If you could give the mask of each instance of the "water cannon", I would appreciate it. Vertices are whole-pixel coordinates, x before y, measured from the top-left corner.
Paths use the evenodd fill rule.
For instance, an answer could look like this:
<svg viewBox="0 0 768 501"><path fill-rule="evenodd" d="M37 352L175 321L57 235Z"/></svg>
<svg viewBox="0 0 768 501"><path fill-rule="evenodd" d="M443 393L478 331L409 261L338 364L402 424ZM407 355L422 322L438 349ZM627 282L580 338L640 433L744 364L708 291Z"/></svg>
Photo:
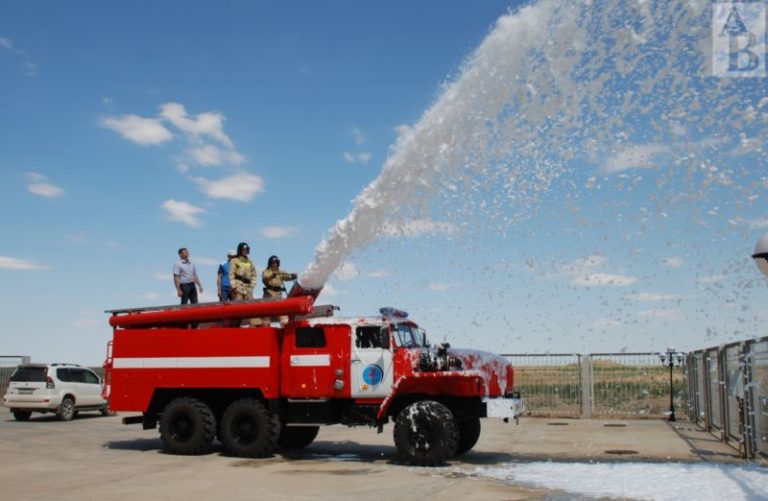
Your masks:
<svg viewBox="0 0 768 501"><path fill-rule="evenodd" d="M287 295L288 298L301 297L306 296L311 297L313 304L323 289L322 285L316 288L304 287L296 280Z"/></svg>
<svg viewBox="0 0 768 501"><path fill-rule="evenodd" d="M760 271L768 278L768 233L761 237L757 244L751 257L754 259L757 266Z"/></svg>

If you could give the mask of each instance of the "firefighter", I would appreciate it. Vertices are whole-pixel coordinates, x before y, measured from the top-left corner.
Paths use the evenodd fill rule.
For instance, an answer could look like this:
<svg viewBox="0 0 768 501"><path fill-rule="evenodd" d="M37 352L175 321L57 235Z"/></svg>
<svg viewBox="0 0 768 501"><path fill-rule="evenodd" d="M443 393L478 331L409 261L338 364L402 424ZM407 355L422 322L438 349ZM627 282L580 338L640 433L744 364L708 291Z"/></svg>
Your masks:
<svg viewBox="0 0 768 501"><path fill-rule="evenodd" d="M279 269L280 261L277 256L273 255L268 259L267 267L262 274L262 281L264 285L263 292L263 298L282 298L282 294L285 289L283 281L290 280L296 280L298 274L285 272ZM285 326L288 322L288 316L283 315L277 318L281 325Z"/></svg>
<svg viewBox="0 0 768 501"><path fill-rule="evenodd" d="M253 299L253 292L257 277L257 271L255 266L248 256L250 250L247 243L241 242L237 247L237 254L235 258L231 260L229 270L229 280L232 291L232 300L238 300Z"/></svg>

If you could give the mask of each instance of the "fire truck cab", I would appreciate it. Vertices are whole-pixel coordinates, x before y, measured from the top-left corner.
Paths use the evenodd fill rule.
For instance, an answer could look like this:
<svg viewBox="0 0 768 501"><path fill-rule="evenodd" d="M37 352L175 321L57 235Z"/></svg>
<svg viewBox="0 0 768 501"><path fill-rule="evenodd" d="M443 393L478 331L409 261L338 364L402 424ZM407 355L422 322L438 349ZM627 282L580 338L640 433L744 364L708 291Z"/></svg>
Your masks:
<svg viewBox="0 0 768 501"><path fill-rule="evenodd" d="M270 455L276 448L291 449L308 446L316 437L320 426L336 424L382 428L390 420L394 421L394 440L399 454L405 462L418 465L438 465L473 448L480 435L480 417L517 418L523 410L522 399L512 390L513 368L504 358L484 352L452 349L447 345L431 346L424 331L401 310L382 308L379 316L348 318L331 317L334 307L313 305L313 298L295 297L287 299L111 311L114 334L105 364L105 389L112 411L140 411L142 415L123 418L125 423L142 423L146 429L159 427L165 450L179 454L197 454L207 451L217 437L229 455L255 457ZM267 318L288 313L292 320L284 327L240 325L242 320L256 317Z"/></svg>

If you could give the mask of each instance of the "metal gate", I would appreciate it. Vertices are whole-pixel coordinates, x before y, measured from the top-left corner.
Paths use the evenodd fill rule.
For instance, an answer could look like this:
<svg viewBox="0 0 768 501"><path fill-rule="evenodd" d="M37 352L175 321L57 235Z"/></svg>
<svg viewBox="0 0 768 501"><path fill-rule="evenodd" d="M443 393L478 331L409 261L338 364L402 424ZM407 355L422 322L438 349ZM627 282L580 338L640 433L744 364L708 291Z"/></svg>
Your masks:
<svg viewBox="0 0 768 501"><path fill-rule="evenodd" d="M768 337L759 339L743 341L689 353L686 360L686 372L689 394L688 409L691 420L719 435L722 440L738 448L744 457L755 458L758 454L768 458Z"/></svg>

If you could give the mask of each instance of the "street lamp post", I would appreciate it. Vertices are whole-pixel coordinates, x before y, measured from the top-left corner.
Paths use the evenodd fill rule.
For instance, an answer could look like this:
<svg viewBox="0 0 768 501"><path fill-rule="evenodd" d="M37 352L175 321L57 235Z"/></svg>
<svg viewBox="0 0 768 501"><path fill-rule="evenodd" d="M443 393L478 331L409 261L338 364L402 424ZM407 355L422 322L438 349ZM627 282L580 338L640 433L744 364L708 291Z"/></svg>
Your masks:
<svg viewBox="0 0 768 501"><path fill-rule="evenodd" d="M674 348L670 347L667 351L659 354L659 356L661 363L669 368L669 382L670 404L669 411L670 415L668 420L672 423L676 421L674 405L673 371L676 366L680 366L684 359L684 354L681 352L677 352Z"/></svg>

